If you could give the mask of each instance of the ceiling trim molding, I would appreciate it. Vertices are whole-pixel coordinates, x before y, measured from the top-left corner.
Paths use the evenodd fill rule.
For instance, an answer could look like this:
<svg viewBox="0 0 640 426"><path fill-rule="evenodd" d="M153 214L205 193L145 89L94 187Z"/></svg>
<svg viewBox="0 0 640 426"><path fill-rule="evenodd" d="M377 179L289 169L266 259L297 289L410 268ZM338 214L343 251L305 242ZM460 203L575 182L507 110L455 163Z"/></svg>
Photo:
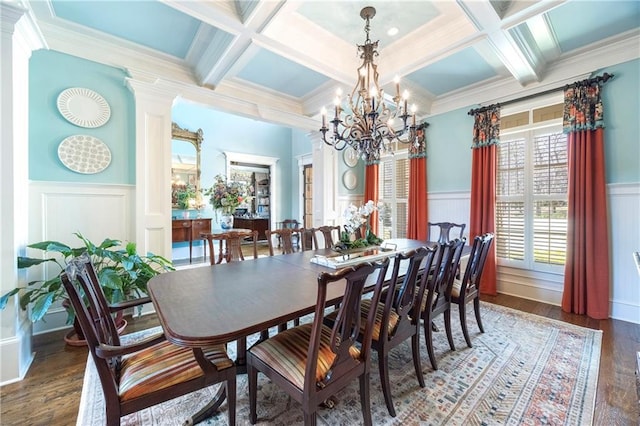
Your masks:
<svg viewBox="0 0 640 426"><path fill-rule="evenodd" d="M580 75L589 75L603 68L636 59L640 58L637 47L640 43L640 30L635 31L634 36L630 37L628 33L611 38L602 42L597 47L589 46L578 53L567 56L550 65L546 71L545 79L541 82L523 88L516 82L509 79L502 78L496 81L480 83L473 88L462 89L450 96L443 97L434 101L429 115L437 115L461 108L465 108L473 105L493 103L503 99L508 99L534 93L560 85L565 81L573 82L580 79Z"/></svg>

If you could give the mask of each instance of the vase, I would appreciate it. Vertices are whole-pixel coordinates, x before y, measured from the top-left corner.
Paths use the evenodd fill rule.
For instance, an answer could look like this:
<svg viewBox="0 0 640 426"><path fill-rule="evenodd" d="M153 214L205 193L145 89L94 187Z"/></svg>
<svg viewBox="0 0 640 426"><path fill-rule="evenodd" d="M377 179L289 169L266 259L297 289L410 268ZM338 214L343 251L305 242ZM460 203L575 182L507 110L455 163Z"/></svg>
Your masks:
<svg viewBox="0 0 640 426"><path fill-rule="evenodd" d="M220 218L220 225L223 230L233 229L234 216L231 214L222 214Z"/></svg>

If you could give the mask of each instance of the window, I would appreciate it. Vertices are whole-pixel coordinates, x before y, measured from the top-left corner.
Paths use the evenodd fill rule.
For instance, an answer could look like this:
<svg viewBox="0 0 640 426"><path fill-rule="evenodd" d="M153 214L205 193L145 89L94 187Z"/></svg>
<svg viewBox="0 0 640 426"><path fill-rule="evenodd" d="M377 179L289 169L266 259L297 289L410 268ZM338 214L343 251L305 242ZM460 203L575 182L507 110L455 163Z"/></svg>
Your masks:
<svg viewBox="0 0 640 426"><path fill-rule="evenodd" d="M562 273L566 254L567 214L567 137L562 133L561 122L555 118L549 119L549 109L555 107L562 113L562 104L530 111L524 125L522 113L505 117L506 128L502 129L498 151L496 202L496 249L500 264L532 270ZM559 115L551 110L551 118ZM517 127L510 127L511 122Z"/></svg>
<svg viewBox="0 0 640 426"><path fill-rule="evenodd" d="M380 160L378 185L379 195L379 200L385 203L389 208L380 215L381 224L378 231L379 237L383 239L398 238L406 238L408 214L409 172L409 163L407 151L402 152L397 152L393 155L384 157Z"/></svg>

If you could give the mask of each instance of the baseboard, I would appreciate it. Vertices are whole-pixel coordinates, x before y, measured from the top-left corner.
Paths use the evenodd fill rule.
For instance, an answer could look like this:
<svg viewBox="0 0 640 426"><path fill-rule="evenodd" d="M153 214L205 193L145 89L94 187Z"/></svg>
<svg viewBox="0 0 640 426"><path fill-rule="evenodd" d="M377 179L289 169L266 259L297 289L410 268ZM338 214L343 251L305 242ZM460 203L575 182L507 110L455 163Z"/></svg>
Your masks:
<svg viewBox="0 0 640 426"><path fill-rule="evenodd" d="M23 338L16 337L0 340L0 354L2 354L2 361L0 364L0 387L5 385L23 380L27 373L35 357L35 352L30 352L26 358L21 359L20 354L30 350L30 342L25 342Z"/></svg>

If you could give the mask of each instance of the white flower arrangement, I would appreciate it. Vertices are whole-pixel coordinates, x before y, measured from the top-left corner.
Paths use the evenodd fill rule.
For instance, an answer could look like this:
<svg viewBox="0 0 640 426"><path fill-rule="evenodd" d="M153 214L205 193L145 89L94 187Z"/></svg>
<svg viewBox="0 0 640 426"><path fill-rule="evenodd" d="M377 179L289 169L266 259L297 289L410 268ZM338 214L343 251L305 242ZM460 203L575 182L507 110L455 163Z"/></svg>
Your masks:
<svg viewBox="0 0 640 426"><path fill-rule="evenodd" d="M373 212L384 208L384 203L382 202L375 203L371 200L370 200L360 207L356 207L355 205L351 204L346 208L343 214L343 217L345 221L344 226L346 230L349 234L353 234L358 229L364 226L370 227L369 221L370 217Z"/></svg>

